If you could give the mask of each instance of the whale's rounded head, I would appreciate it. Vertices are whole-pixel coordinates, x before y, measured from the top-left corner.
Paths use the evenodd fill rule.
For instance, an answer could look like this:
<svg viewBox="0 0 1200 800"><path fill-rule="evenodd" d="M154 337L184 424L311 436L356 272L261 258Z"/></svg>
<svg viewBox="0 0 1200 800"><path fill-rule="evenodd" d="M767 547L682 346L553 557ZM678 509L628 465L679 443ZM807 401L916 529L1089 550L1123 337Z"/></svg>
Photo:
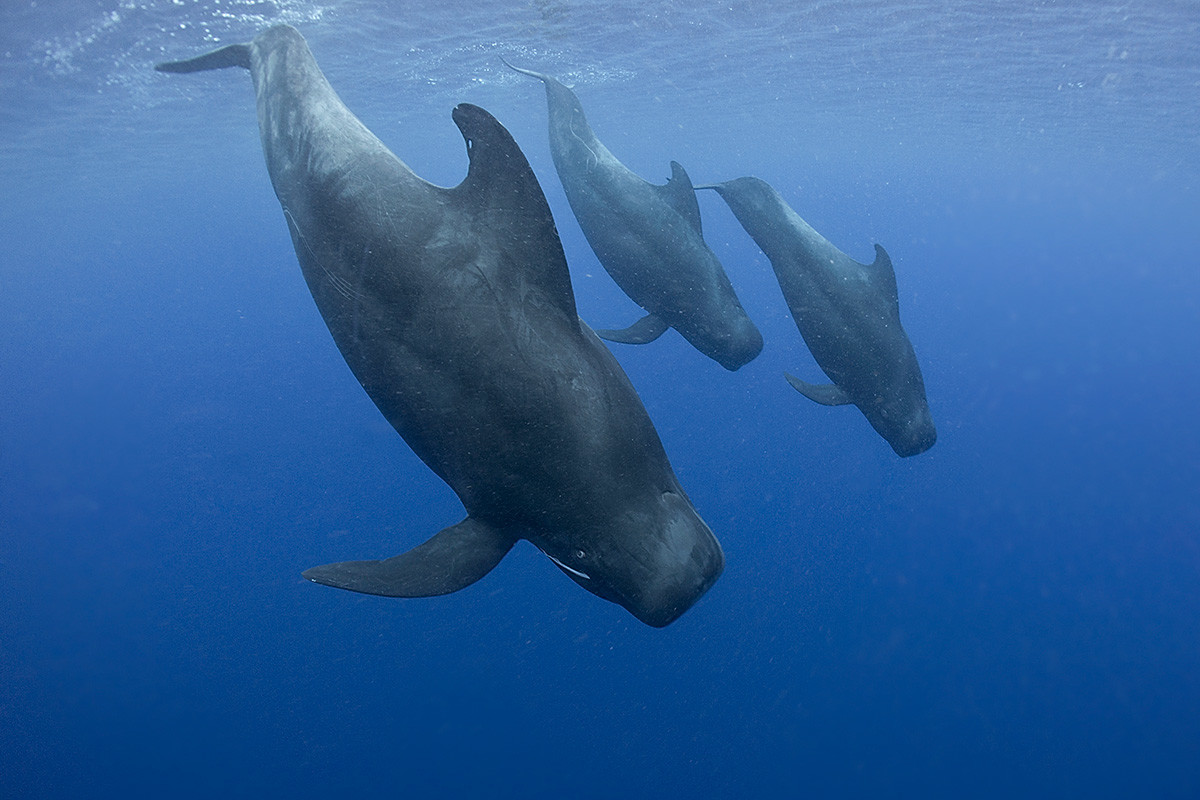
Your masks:
<svg viewBox="0 0 1200 800"><path fill-rule="evenodd" d="M869 413L864 409L864 414L876 430L890 445L899 456L906 457L917 455L930 449L936 443L937 433L923 389L897 393L895 397L880 401Z"/></svg>
<svg viewBox="0 0 1200 800"><path fill-rule="evenodd" d="M898 434L890 442L896 453L902 457L913 456L924 452L933 447L937 439L937 432L927 405L922 404L922 408L903 422Z"/></svg>
<svg viewBox="0 0 1200 800"><path fill-rule="evenodd" d="M730 309L726 315L728 323L728 330L713 338L713 351L710 355L727 370L734 371L755 359L763 349L764 343L761 333L741 308Z"/></svg>
<svg viewBox="0 0 1200 800"><path fill-rule="evenodd" d="M697 313L675 314L668 317L670 325L696 348L728 370L735 371L756 358L762 351L764 343L761 333L750 318L730 287L728 292L695 293L689 298ZM714 254L709 253L713 272L722 270Z"/></svg>
<svg viewBox="0 0 1200 800"><path fill-rule="evenodd" d="M626 609L642 622L654 627L663 627L674 621L696 602L716 581L724 567L723 553L715 537L685 497L674 491L666 491L602 524L598 523L583 535L534 541L569 577L585 589Z"/></svg>

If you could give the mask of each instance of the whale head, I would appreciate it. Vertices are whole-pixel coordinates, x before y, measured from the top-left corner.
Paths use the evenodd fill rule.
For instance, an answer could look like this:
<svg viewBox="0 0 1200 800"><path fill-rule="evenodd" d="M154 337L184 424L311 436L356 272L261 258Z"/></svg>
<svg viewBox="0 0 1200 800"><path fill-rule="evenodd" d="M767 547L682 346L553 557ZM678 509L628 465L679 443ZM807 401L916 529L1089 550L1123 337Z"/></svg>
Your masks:
<svg viewBox="0 0 1200 800"><path fill-rule="evenodd" d="M761 333L740 305L731 306L717 302L708 302L708 314L695 315L675 322L676 329L690 342L700 350L728 370L735 371L756 358L763 349L764 343Z"/></svg>
<svg viewBox="0 0 1200 800"><path fill-rule="evenodd" d="M530 538L571 580L598 596L622 606L642 622L653 627L665 627L684 613L712 586L723 570L724 558L719 543L684 495L675 491L666 491L622 512L619 516L568 537L550 536Z"/></svg>
<svg viewBox="0 0 1200 800"><path fill-rule="evenodd" d="M899 457L907 457L917 455L933 447L937 439L936 428L927 402L922 379L918 373L915 377L915 386L912 377L907 381L907 385L899 385L894 392L871 406L860 406L871 425L889 444Z"/></svg>

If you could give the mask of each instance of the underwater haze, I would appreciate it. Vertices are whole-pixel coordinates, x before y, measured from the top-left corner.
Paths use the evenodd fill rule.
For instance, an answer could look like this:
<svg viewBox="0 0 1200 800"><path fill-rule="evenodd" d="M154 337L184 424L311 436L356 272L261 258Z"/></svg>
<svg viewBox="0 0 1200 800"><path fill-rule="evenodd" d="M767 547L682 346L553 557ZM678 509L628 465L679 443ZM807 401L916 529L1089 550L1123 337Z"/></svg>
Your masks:
<svg viewBox="0 0 1200 800"><path fill-rule="evenodd" d="M0 15L0 797L1039 797L1186 798L1200 796L1200 5L1188 0L972 2L587 0L329 0L8 0ZM800 216L851 257L869 263L879 242L895 262L902 319L920 362L939 439L929 452L901 460L853 406L821 407L792 390L782 373L825 382L790 316L770 264L714 192L699 192L705 235L766 342L759 358L730 373L670 331L650 345L609 345L638 391L688 496L725 548L725 574L678 622L656 630L577 586L527 542L478 583L443 598L391 600L310 584L300 572L319 563L396 555L462 518L462 505L383 419L343 361L306 287L261 155L251 80L243 69L165 76L152 66L249 39L278 22L297 26L341 99L416 174L445 187L463 180L468 158L449 112L460 101L483 106L511 131L541 181L562 238L581 317L596 328L625 328L642 314L601 268L572 215L550 157L544 88L500 61L554 75L574 88L600 141L642 178L664 184L675 159L699 185L752 174L774 185Z"/></svg>

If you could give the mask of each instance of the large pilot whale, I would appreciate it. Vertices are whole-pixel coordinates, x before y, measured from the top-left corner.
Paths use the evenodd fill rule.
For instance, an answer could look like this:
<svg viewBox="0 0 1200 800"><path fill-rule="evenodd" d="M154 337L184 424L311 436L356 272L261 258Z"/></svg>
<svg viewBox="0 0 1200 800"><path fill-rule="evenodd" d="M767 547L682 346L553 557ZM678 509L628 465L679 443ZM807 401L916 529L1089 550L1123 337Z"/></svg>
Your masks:
<svg viewBox="0 0 1200 800"><path fill-rule="evenodd" d="M625 330L597 330L604 339L638 345L657 339L669 327L676 330L697 349L730 370L735 370L757 357L763 346L762 337L742 306L719 260L703 240L699 207L689 177L681 165L671 161L672 176L666 185L652 185L628 169L596 137L574 92L553 77L504 63L516 71L542 81L547 95L551 154L569 204L598 260L625 293L649 314Z"/></svg>
<svg viewBox="0 0 1200 800"><path fill-rule="evenodd" d="M791 314L816 361L833 383L814 385L786 373L787 381L804 396L824 405L855 404L878 433L904 458L928 450L936 442L936 431L927 401L923 378L911 343L901 324L895 271L887 252L877 243L875 262L865 266L844 254L803 220L768 183L750 176L721 183L696 187L715 189L771 262Z"/></svg>
<svg viewBox="0 0 1200 800"><path fill-rule="evenodd" d="M614 357L577 315L565 258L547 202L528 163L508 132L485 110L462 103L451 114L466 143L470 166L461 185L443 189L421 179L383 145L339 100L298 31L278 25L245 44L231 45L193 59L159 64L160 72L187 72L237 66L250 70L256 92L258 119L266 163L306 281L339 350L374 403L421 459L459 495L468 517L403 554L381 560L351 561L310 568L303 574L314 582L370 594L413 598L454 592L484 577L522 537L534 544L580 586L625 608L646 624L665 627L696 602L723 571L722 549L679 485L645 409Z"/></svg>

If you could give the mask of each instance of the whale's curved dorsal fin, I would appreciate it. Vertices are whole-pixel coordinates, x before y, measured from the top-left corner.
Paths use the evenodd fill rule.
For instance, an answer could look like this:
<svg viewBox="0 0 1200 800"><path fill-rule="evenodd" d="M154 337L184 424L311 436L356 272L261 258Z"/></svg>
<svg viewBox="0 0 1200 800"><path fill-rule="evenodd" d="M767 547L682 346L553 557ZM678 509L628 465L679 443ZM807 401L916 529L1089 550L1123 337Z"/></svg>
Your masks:
<svg viewBox="0 0 1200 800"><path fill-rule="evenodd" d="M892 303L898 311L898 288L894 268L890 257L881 245L875 244L876 256L874 261L868 268L872 281L876 282L885 295Z"/></svg>
<svg viewBox="0 0 1200 800"><path fill-rule="evenodd" d="M462 103L451 113L466 142L470 163L467 176L457 187L447 190L455 203L476 217L482 229L491 232L495 244L514 267L532 273L563 312L576 320L577 312L566 259L549 206L530 165L510 134L490 113L474 105Z"/></svg>
<svg viewBox="0 0 1200 800"><path fill-rule="evenodd" d="M671 161L672 176L666 185L656 186L663 200L685 219L693 227L697 234L702 234L702 226L699 206L692 183L686 171L678 162Z"/></svg>

